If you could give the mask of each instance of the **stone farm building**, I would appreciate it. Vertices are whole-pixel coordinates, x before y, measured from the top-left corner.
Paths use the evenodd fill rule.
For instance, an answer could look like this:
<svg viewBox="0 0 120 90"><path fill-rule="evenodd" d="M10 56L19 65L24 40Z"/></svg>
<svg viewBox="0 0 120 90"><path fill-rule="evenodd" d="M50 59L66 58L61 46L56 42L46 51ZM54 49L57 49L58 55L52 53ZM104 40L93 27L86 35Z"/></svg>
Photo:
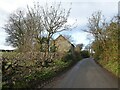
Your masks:
<svg viewBox="0 0 120 90"><path fill-rule="evenodd" d="M61 35L59 36L51 43L55 45L56 49L57 52L60 53L66 53L70 51L73 53L74 51L74 46L75 45L71 44L72 43L68 41L64 36Z"/></svg>

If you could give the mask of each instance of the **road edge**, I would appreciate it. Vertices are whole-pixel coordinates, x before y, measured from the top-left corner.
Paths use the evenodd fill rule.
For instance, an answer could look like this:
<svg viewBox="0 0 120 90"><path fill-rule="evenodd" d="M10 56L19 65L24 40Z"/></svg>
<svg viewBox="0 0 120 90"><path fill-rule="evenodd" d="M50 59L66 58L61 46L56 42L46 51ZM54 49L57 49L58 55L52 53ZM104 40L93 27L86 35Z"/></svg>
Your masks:
<svg viewBox="0 0 120 90"><path fill-rule="evenodd" d="M118 89L120 89L120 77L115 75L115 74L110 71L104 67L98 62L93 58L93 59L95 62L97 64L106 72L108 73L113 77L117 79L118 79Z"/></svg>

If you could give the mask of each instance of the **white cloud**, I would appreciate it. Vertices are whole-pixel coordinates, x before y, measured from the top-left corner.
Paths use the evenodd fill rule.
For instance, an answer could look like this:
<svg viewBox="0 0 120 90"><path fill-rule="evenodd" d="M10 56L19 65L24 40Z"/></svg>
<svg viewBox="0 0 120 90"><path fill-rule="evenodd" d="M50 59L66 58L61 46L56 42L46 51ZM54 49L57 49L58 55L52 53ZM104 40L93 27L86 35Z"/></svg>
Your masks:
<svg viewBox="0 0 120 90"><path fill-rule="evenodd" d="M89 42L86 40L87 34L82 32L77 32L73 34L72 35L73 39L74 39L76 44L80 44L83 43L85 45L87 45Z"/></svg>
<svg viewBox="0 0 120 90"><path fill-rule="evenodd" d="M52 1L61 2L59 1L64 2L118 2L120 0L45 0L48 2L54 2Z"/></svg>
<svg viewBox="0 0 120 90"><path fill-rule="evenodd" d="M4 11L11 12L17 9L18 8L26 6L27 4L31 5L33 2L33 0L1 0L0 3L0 8L4 10Z"/></svg>

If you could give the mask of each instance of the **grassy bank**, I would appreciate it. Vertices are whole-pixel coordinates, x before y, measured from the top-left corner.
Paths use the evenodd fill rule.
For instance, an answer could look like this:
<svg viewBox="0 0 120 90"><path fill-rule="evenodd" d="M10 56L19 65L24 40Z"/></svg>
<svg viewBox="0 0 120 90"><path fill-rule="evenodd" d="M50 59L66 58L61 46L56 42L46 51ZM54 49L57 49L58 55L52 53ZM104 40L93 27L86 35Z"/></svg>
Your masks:
<svg viewBox="0 0 120 90"><path fill-rule="evenodd" d="M99 60L98 62L99 64L110 72L114 74L115 76L120 77L119 73L120 71L120 66L118 62L118 61L111 60L106 62L104 61L106 60Z"/></svg>

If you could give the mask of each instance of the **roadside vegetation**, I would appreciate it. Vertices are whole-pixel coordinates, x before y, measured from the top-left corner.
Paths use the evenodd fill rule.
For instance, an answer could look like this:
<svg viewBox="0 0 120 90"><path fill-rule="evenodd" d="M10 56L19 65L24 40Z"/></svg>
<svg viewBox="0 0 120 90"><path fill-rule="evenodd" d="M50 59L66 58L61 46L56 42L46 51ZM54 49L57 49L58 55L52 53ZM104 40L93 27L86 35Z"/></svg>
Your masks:
<svg viewBox="0 0 120 90"><path fill-rule="evenodd" d="M88 20L88 30L84 30L84 31L89 33L93 36L94 40L91 44L90 47L92 51L93 52L91 52L96 61L98 62L105 68L109 71L113 73L114 75L119 76L118 72L119 72L120 69L118 55L118 48L119 40L118 42L119 37L119 33L118 22L119 17L118 16L114 16L110 21L105 20L108 18L106 18L102 15L101 11L99 11L94 13L93 13L91 17Z"/></svg>
<svg viewBox="0 0 120 90"><path fill-rule="evenodd" d="M58 58L58 57L51 62L47 62L47 65L43 66L40 64L42 63L39 59L40 58L39 55L37 59L37 57L35 53L31 56L31 54L30 53L31 58L29 58L29 54L20 53L14 52L5 52L2 57L3 57L2 67L2 71L3 77L2 75L3 80L2 85L3 88L36 88L40 86L46 81L47 81L57 75L57 73L64 71L67 67L69 67L73 64L75 63L75 59L69 58L67 57L69 56L65 56L61 58ZM73 56L71 55L70 55L71 57Z"/></svg>
<svg viewBox="0 0 120 90"><path fill-rule="evenodd" d="M82 50L80 53L82 58L89 58L90 56L90 52L87 50Z"/></svg>
<svg viewBox="0 0 120 90"><path fill-rule="evenodd" d="M80 53L76 52L77 54L73 56L71 52L69 52L63 55L65 56L59 57L57 56L59 55L54 55L54 59L51 61L46 61L43 65L42 62L43 59L40 60L40 53L33 52L31 53L29 52L23 53L15 51L11 52L4 52L2 56L2 88L35 88L42 88L42 85L57 75L61 73L67 69L68 69L80 60L82 59L82 57ZM56 54L58 53L53 53Z"/></svg>
<svg viewBox="0 0 120 90"><path fill-rule="evenodd" d="M10 52L4 52L2 56L2 88L36 88L42 88L43 84L50 80L54 77L58 75L64 71L68 69L78 62L80 60L84 58L87 58L85 57L89 55L83 52L85 51L80 51L79 49L80 52L75 51L74 55L70 52L67 53L61 56L61 55L56 52L50 54L54 54L54 58L50 61L50 59L49 57L49 61L45 61L43 65L43 61L44 59L40 57L44 54L37 52L24 52L26 53L16 51Z"/></svg>
<svg viewBox="0 0 120 90"><path fill-rule="evenodd" d="M62 54L57 52L57 49L54 44L51 44L53 40L53 35L58 32L59 32L73 28L69 25L67 25L67 20L69 16L71 8L67 10L66 10L61 7L61 3L50 6L46 5L45 7L40 6L38 2L37 4L36 4L32 7L27 6L27 11L18 10L10 15L9 19L7 23L4 28L8 34L7 43L11 45L16 48L14 51L10 52L6 52L2 53L2 88L37 88L41 88L44 83L49 80L56 76L58 73L62 72L73 65L79 60L82 59L79 52L76 51L74 52L78 54L74 54L70 51L66 53ZM78 47L81 49L78 51L82 51L81 50L82 47Z"/></svg>
<svg viewBox="0 0 120 90"><path fill-rule="evenodd" d="M6 52L2 53L2 88L37 88L41 88L44 84L46 82L50 80L57 75L62 72L74 65L77 61L81 60L84 58L88 58L92 55L98 63L99 63L105 68L110 71L117 76L118 76L118 71L120 70L120 66L118 64L118 43L119 45L118 38L119 38L118 33L118 17L116 16L112 18L109 22L104 18L103 17L100 11L93 13L91 17L89 18L88 23L88 29L83 31L90 33L93 36L94 40L90 45L88 50L82 50L83 44L79 44L75 46L74 54L71 50L66 53L61 53L57 52L57 48L54 43L53 38L53 37L56 33L61 32L66 30L70 30L74 27L72 25L68 25L67 21L70 14L71 8L67 10L63 9L61 3L58 4L54 3L54 4L50 6L47 3L44 7L37 3L32 7L27 6L27 10L18 10L10 15L7 23L4 28L8 35L6 42L16 48L14 51L10 52ZM74 41L70 38L71 37L66 35L65 37L70 41Z"/></svg>

